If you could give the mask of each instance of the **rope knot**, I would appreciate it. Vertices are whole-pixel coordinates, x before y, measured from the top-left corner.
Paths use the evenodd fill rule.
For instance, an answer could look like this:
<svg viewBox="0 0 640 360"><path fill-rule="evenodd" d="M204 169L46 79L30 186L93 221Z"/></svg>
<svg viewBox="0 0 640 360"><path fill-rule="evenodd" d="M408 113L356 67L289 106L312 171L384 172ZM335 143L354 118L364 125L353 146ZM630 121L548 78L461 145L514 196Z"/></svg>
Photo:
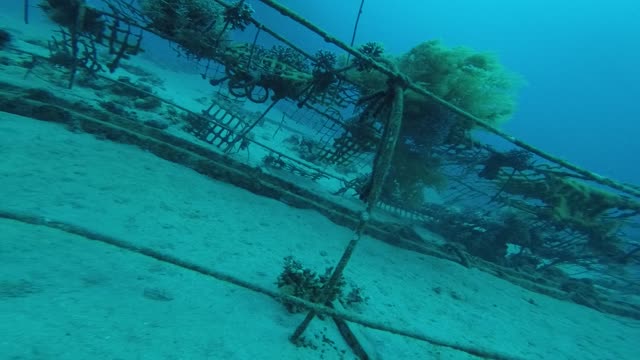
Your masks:
<svg viewBox="0 0 640 360"><path fill-rule="evenodd" d="M404 90L406 90L409 86L411 82L411 80L406 74L402 73L400 73L396 78L395 80L396 84L402 88Z"/></svg>
<svg viewBox="0 0 640 360"><path fill-rule="evenodd" d="M388 85L390 89L394 89L397 85L398 86L403 89L401 90L406 90L409 86L411 82L411 81L407 75L401 73L393 77L390 77L388 81Z"/></svg>

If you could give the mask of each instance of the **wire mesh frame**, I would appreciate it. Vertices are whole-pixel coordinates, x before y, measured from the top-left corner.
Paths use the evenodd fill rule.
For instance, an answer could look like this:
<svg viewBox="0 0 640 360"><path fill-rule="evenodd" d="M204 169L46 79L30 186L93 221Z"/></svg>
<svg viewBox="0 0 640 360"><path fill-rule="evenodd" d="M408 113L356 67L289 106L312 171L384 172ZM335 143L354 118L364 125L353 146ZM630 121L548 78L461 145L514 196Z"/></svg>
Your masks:
<svg viewBox="0 0 640 360"><path fill-rule="evenodd" d="M377 145L372 142L363 147L357 145L357 141L347 141L346 139L353 137L345 126L342 113L333 106L320 107L316 106L305 106L301 108L291 101L287 101L281 108L287 115L287 119L302 127L296 132L306 141L311 141L313 145L314 159L326 167L331 165L343 167L350 166L355 166L360 169L365 168L370 169L373 156L371 150ZM344 147L347 143L354 149L351 150Z"/></svg>
<svg viewBox="0 0 640 360"><path fill-rule="evenodd" d="M142 50L141 45L143 37L143 29L108 14L99 14L93 19L94 23L85 26L95 26L94 30L85 32L72 28L67 30L63 27L52 35L52 39L49 43L50 61L55 64L68 68L70 72L69 87L72 88L77 70L82 69L93 75L107 68L112 73L118 68L122 60L138 54ZM107 47L109 58L106 62L103 55L98 49L98 45Z"/></svg>
<svg viewBox="0 0 640 360"><path fill-rule="evenodd" d="M248 124L243 119L214 103L210 108L205 111L201 118L192 119L189 129L190 132L199 139L220 148L225 149L238 143L238 136Z"/></svg>
<svg viewBox="0 0 640 360"><path fill-rule="evenodd" d="M347 87L336 87L346 95L338 97L336 103L322 104L305 104L302 108L290 101L284 108L290 119L309 130L304 136L310 138L315 144L318 160L328 165L336 165L342 167L353 166L359 170L370 169L373 157L372 150L378 144L374 141L369 141L365 143L358 141L348 128L348 120L344 120L344 114L355 108L356 91ZM370 131L380 136L379 129L371 129Z"/></svg>
<svg viewBox="0 0 640 360"><path fill-rule="evenodd" d="M202 116L209 121L203 122L201 118L195 119L194 115L190 117L192 121L190 131L199 139L231 152L233 148L248 146L252 137L245 137L241 139L237 138L243 134L250 124L241 116L223 104L227 103L233 109L238 110L249 101L247 96L239 96L223 83L216 87L211 107L202 111ZM305 167L291 159L283 157L276 152L272 152L266 160L270 166L283 168L297 175L315 180L328 177L328 174L316 171ZM190 58L191 62L196 66L203 79L209 78L213 81L227 77L225 65L218 61L211 59L198 59ZM349 96L345 96L345 101L354 101L353 93ZM126 11L119 9L118 15L125 15ZM130 21L135 21L135 17L124 16ZM325 111L325 115L332 112L329 106ZM349 93L344 89L336 89L336 94L339 90L343 93ZM269 91L258 87L253 91ZM308 103L303 107L308 110L312 107ZM334 108L333 117L338 112ZM180 54L180 50L176 47L175 51ZM255 65L262 64L256 60ZM131 10L130 6L127 6L127 11ZM245 62L250 63L248 57Z"/></svg>
<svg viewBox="0 0 640 360"><path fill-rule="evenodd" d="M341 166L349 166L353 164L358 160L363 161L367 160L365 149L365 145L355 138L351 132L345 132L340 138L335 139L331 147L325 147L323 153L321 154L321 158L326 161ZM368 145L375 145L373 144L365 144Z"/></svg>
<svg viewBox="0 0 640 360"><path fill-rule="evenodd" d="M478 176L478 160L486 158L488 152L486 148L480 147L474 150L468 149L463 162L447 166L449 184L441 196L442 203L458 209L475 209L473 213L467 211L465 221L459 221L458 214L445 211L431 204L419 209L407 209L403 203L388 203L382 207L399 216L412 219L441 234L451 234L450 241L461 241L457 234L464 233L464 227L482 232L486 232L486 226L501 225L502 217L517 214L529 233L542 240L539 244L525 244L525 246L536 246L534 254L546 259L541 268L562 264L575 264L584 271L601 272L602 277L608 277L606 263L613 262L613 266L625 254L611 253L610 243L617 244L622 248L631 249L637 248L640 244L633 240L632 232L640 217L637 213L616 209L610 209L601 214L598 219L620 225L612 228L613 232L604 238L593 234L589 228L583 228L568 224L553 216L553 209L543 201L502 192L503 186ZM520 244L523 239L509 238L507 242ZM541 174L528 170L528 176L540 178ZM482 238L485 234L477 233L476 238ZM504 170L505 175L514 171ZM444 148L441 153L448 153ZM492 217L491 223L487 222Z"/></svg>
<svg viewBox="0 0 640 360"><path fill-rule="evenodd" d="M326 154L329 154L328 162L335 162L342 165L346 164L349 161L344 158L352 158L358 155L355 154L363 154L363 151L358 151L357 147L347 139L343 143L337 142L338 151L333 154L330 153L329 146L330 140L325 141L322 147ZM481 190L479 195L473 191L471 187L467 184L465 184L465 179L462 178L458 180L460 184L468 188L463 192L454 192L449 200L450 201L455 201L459 204L464 204L465 200L473 200L482 198L484 195ZM326 126L326 119L322 121L317 121L316 124L320 124L330 130L333 126ZM330 139L331 136L328 133L320 134L320 139ZM502 197L498 200L508 202L509 199L503 200L506 199Z"/></svg>

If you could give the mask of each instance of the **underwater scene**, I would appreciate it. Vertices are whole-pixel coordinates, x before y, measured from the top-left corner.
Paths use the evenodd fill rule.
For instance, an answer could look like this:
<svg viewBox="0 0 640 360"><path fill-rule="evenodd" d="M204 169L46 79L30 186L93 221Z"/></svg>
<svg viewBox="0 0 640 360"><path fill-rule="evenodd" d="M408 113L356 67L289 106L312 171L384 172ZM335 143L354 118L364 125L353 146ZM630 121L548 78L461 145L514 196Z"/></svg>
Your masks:
<svg viewBox="0 0 640 360"><path fill-rule="evenodd" d="M640 359L640 172L635 157L640 151L639 73L640 5L623 1L616 7L590 1L563 5L546 1L507 2L340 0L4 0L0 5L0 360L362 359Z"/></svg>

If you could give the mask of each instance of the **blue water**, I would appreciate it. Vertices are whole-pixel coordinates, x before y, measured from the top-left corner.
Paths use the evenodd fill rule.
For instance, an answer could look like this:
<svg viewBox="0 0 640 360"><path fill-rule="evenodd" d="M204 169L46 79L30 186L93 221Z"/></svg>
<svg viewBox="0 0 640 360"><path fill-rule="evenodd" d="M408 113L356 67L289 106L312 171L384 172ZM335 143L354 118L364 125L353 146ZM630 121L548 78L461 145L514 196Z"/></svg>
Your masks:
<svg viewBox="0 0 640 360"><path fill-rule="evenodd" d="M640 152L640 108L637 103L640 92L640 18L640 3L632 0L598 1L553 1L549 0L499 1L477 1L465 0L433 1L416 0L402 1L365 0L355 45L371 41L382 42L388 52L399 54L426 40L440 39L448 46L467 46L479 51L495 52L508 68L524 76L528 85L522 89L517 114L503 127L506 131L540 148L598 173L632 183L640 183L640 169L634 165ZM361 0L283 1L283 3L343 40L350 40L355 19ZM320 39L311 36L294 24L285 22L275 12L256 1L251 1L259 19L297 43L305 43L310 50L328 46Z"/></svg>

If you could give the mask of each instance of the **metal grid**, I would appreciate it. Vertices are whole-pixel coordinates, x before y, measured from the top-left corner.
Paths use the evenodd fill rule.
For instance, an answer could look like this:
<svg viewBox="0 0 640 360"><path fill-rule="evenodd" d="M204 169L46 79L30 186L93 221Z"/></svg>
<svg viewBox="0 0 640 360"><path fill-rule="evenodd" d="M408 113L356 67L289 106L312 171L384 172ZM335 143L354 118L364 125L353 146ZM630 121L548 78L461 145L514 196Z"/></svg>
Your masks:
<svg viewBox="0 0 640 360"><path fill-rule="evenodd" d="M440 201L425 201L416 205L388 192L381 200L384 209L388 209L448 236L450 240L462 243L471 253L508 266L521 266L539 270L566 262L604 275L608 268L640 262L637 235L640 222L640 189L624 185L611 186L613 182L585 176L563 163L554 164L538 156L532 148L518 143L508 151L499 151L486 144L475 141L466 132L433 141L426 149L414 150L422 162L438 161L437 169L447 181L440 188ZM286 160L275 150L264 160L272 165L315 180L327 176L309 167L301 171L309 159L327 167L358 169L348 183L354 193L362 196L363 184L358 177L371 171L374 151L378 145L384 125L377 115L379 109L365 108L358 102L364 97L344 76L323 63L327 59L326 52L312 56L278 39L291 56L283 57L258 42L217 48L211 60L194 59L217 89L212 106L190 120L190 130L198 139L227 150L236 145L248 146L252 141L249 135L262 118L251 119L235 110L250 101L269 104L263 116L274 106L282 110L311 145L302 145L309 153L291 154ZM112 17L110 28L117 38L124 23L125 29L138 28L156 32L139 12L128 6L120 6ZM512 264L505 260L507 243L519 244L521 259L536 262ZM116 59L121 58L137 45L130 46L125 35ZM442 118L451 116L443 111ZM304 69L304 63L314 70Z"/></svg>

